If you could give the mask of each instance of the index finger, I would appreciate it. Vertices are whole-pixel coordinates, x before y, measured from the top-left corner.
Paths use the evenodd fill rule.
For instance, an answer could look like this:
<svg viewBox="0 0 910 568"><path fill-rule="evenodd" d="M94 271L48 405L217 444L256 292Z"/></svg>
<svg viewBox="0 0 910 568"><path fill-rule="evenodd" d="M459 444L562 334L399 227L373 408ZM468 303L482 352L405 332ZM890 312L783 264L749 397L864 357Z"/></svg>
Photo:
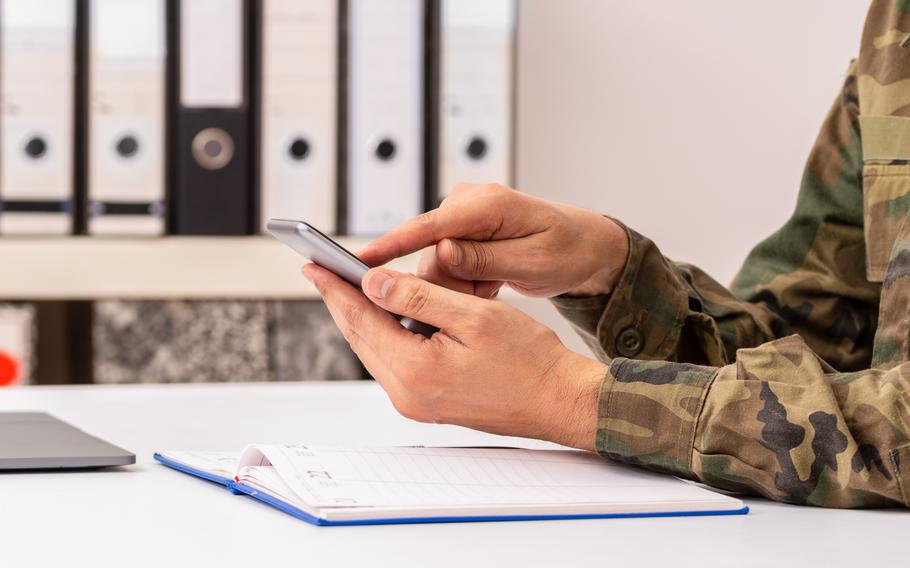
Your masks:
<svg viewBox="0 0 910 568"><path fill-rule="evenodd" d="M500 220L504 214L482 199L469 199L424 213L390 231L377 239L357 254L369 266L380 266L392 260L418 251L435 244L444 238L458 238L475 239L479 237L491 238L502 224Z"/></svg>

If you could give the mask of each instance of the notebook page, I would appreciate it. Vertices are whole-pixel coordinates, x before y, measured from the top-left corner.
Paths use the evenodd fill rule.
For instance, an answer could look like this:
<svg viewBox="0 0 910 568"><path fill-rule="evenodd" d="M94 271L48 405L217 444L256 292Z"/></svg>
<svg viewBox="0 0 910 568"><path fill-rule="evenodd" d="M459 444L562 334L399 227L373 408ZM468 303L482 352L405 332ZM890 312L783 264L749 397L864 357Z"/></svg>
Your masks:
<svg viewBox="0 0 910 568"><path fill-rule="evenodd" d="M268 466L254 466L245 468L239 478L242 483L286 502L305 509L307 505L300 500L277 473L274 467Z"/></svg>
<svg viewBox="0 0 910 568"><path fill-rule="evenodd" d="M256 446L246 449L241 462L248 460L258 466L267 460L290 489L306 504L326 508L338 507L431 508L445 506L490 506L611 503L668 503L710 499L718 496L704 489L673 478L607 462L593 454L571 451L480 448L336 448L299 446Z"/></svg>

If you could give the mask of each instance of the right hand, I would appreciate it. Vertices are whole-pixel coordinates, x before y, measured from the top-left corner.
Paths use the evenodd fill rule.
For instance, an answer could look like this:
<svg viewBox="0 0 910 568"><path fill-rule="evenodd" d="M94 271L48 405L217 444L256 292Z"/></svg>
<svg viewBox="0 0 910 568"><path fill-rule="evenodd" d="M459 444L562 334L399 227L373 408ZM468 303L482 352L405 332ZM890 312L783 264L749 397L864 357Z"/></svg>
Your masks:
<svg viewBox="0 0 910 568"><path fill-rule="evenodd" d="M611 293L623 270L628 252L628 238L624 229L610 219L591 211L539 199L499 185L458 184L439 208L423 214L377 239L357 255L370 266L379 266L393 259L430 247L421 259L418 275L422 278L454 290L488 298L494 296L504 283L526 296L549 297L565 294L576 296L591 296Z"/></svg>

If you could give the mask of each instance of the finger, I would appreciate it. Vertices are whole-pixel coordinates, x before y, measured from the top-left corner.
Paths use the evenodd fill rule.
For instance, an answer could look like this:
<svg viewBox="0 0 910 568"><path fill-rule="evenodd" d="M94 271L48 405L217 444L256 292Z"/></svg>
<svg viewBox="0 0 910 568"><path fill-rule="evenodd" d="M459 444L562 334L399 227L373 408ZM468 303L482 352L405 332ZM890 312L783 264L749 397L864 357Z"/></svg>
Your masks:
<svg viewBox="0 0 910 568"><path fill-rule="evenodd" d="M444 239L436 246L436 258L441 267L452 276L462 280L497 281L513 281L532 280L540 274L543 260L534 250L533 236L520 239L509 239L483 242L470 240L452 239Z"/></svg>
<svg viewBox="0 0 910 568"><path fill-rule="evenodd" d="M436 257L435 247L431 247L423 251L421 255L416 274L419 278L440 286L459 292L467 294L475 294L475 282L456 278L441 268Z"/></svg>
<svg viewBox="0 0 910 568"><path fill-rule="evenodd" d="M424 357L420 352L421 344L428 340L407 330L390 314L377 306L364 296L361 292L333 273L317 265L310 264L304 267L304 273L313 283L323 298L334 320L354 351L358 353L364 350L364 346L368 347L379 356L379 361L395 374L404 365L410 361Z"/></svg>
<svg viewBox="0 0 910 568"><path fill-rule="evenodd" d="M416 274L419 278L440 286L462 293L471 294L480 298L490 299L495 297L503 285L503 281L484 281L464 280L453 276L443 269L436 257L435 247L430 247L422 253Z"/></svg>
<svg viewBox="0 0 910 568"><path fill-rule="evenodd" d="M330 290L335 284L351 286L345 282L338 282L337 276L316 265L306 265L303 271L306 276L312 280L322 277L316 272L322 270L326 272L326 283L321 283L317 286L321 293L326 292L326 304L333 319L336 323L353 351L370 374L385 391L394 405L398 408L396 401L399 401L407 390L401 377L401 366L411 364L403 362L404 358L394 351L378 352L362 334L361 327L350 323L350 313L341 308L335 298L330 296ZM356 292L360 299L371 304L361 293ZM394 324L398 329L403 329L396 320ZM380 309L372 304L373 309Z"/></svg>
<svg viewBox="0 0 910 568"><path fill-rule="evenodd" d="M420 250L435 244L445 238L460 238L476 240L490 240L504 235L517 236L523 232L531 232L538 224L543 210L536 201L513 190L498 187L487 192L480 192L469 197L423 214L401 225L377 239L360 252L360 258L370 266L382 265L391 260Z"/></svg>
<svg viewBox="0 0 910 568"><path fill-rule="evenodd" d="M396 409L400 409L401 401L406 398L409 392L409 387L396 370L390 368L388 357L379 353L366 341L355 335L353 338L346 337L352 350L370 374L386 393L392 404ZM340 315L330 307L329 310L339 327L344 325Z"/></svg>
<svg viewBox="0 0 910 568"><path fill-rule="evenodd" d="M381 385L384 390L388 391L392 389L397 389L398 382L396 377L393 372L389 369L385 362L373 349L369 344L364 341L349 342L349 344L352 350L373 378ZM335 317L334 312L331 316Z"/></svg>
<svg viewBox="0 0 910 568"><path fill-rule="evenodd" d="M475 288L474 295L481 298L493 299L497 297L504 283L500 281L488 281L486 282L475 282Z"/></svg>
<svg viewBox="0 0 910 568"><path fill-rule="evenodd" d="M429 324L444 330L458 331L462 322L474 320L470 316L482 310L487 300L450 290L427 282L412 275L395 272L387 269L371 269L364 278L363 289L370 299L385 310Z"/></svg>

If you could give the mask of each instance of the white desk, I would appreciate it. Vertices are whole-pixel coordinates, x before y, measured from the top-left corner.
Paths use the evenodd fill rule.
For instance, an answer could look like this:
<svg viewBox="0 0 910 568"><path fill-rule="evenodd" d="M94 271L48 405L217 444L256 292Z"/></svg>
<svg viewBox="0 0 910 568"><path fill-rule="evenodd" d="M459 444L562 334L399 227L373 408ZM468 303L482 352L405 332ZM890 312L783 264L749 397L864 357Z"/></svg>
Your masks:
<svg viewBox="0 0 910 568"><path fill-rule="evenodd" d="M902 549L910 532L910 511L849 512L785 506L751 499L752 514L740 517L679 518L316 528L257 502L158 465L150 457L158 449L238 449L248 442L305 442L335 444L465 444L516 443L454 427L416 424L398 417L378 386L372 383L298 384L105 387L34 387L0 390L0 410L43 409L137 453L136 466L98 472L31 474L0 474L0 566L123 566L266 567L359 565L416 566L423 568L478 565L570 567L629 566L898 566L906 562Z"/></svg>

